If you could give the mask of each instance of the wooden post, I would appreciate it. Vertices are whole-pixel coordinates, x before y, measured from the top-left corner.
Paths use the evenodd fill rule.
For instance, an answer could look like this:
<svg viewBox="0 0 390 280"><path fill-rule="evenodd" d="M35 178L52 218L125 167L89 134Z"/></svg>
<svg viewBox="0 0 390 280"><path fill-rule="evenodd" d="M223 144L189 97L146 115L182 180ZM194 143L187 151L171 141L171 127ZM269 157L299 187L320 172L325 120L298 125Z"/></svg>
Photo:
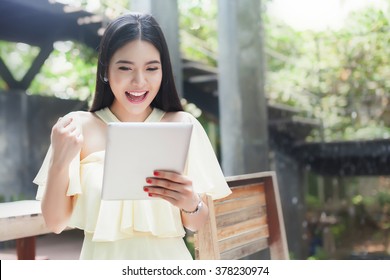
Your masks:
<svg viewBox="0 0 390 280"><path fill-rule="evenodd" d="M217 234L215 229L217 228L215 215L214 204L211 196L205 194L202 198L208 207L209 211L209 217L206 222L201 231L196 232L195 245L195 249L196 259L208 260L212 260L219 259L220 257ZM202 240L202 242L198 242L198 240Z"/></svg>
<svg viewBox="0 0 390 280"><path fill-rule="evenodd" d="M30 236L32 237L27 237L18 239L16 240L17 252L17 258L20 260L33 260L35 259L36 251L36 241L35 236Z"/></svg>

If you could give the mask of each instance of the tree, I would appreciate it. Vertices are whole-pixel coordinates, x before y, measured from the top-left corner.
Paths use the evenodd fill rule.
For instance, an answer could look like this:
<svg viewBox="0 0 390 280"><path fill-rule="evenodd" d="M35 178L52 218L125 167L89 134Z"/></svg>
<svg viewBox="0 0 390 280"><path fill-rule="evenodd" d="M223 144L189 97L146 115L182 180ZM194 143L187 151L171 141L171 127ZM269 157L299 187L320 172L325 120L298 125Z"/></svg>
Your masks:
<svg viewBox="0 0 390 280"><path fill-rule="evenodd" d="M268 1L264 1L263 17L264 21L267 63L266 92L269 102L287 104L298 108L302 111L302 115L322 120L324 127L324 140L346 140L390 137L390 84L388 80L390 76L390 51L388 47L390 40L390 21L386 12L373 7L352 13L346 23L340 30L312 31L297 31L267 14L267 5ZM57 42L53 52L28 90L29 94L40 94L53 95L63 98L89 99L94 91L96 64L97 60L95 51L75 42ZM179 19L181 48L184 57L204 62L212 66L217 66L217 13L218 9L216 0L178 0L180 15ZM0 42L0 54L16 77L20 77L38 52L36 48L22 44ZM74 5L90 9L94 12L104 14L110 19L127 10L130 4L128 0L114 1L103 0L92 2L85 0L68 0ZM320 140L320 135L313 134L308 140ZM6 88L5 82L0 79L0 88Z"/></svg>
<svg viewBox="0 0 390 280"><path fill-rule="evenodd" d="M295 30L266 16L266 37L268 56L267 92L271 101L290 104L303 110L304 115L323 120L325 140L346 140L376 138L386 138L390 136L389 124L390 120L389 92L390 86L388 79L390 72L389 60L390 56L390 51L387 46L390 40L389 27L389 19L381 9L369 8L352 13L343 28L339 30L328 30L320 32L310 31L304 32Z"/></svg>

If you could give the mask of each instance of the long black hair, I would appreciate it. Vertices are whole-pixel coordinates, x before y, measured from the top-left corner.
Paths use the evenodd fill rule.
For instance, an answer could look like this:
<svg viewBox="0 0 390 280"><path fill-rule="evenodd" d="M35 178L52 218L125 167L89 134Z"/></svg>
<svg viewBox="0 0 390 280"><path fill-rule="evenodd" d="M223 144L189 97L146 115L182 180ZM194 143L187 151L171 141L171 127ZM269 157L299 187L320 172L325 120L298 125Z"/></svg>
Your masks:
<svg viewBox="0 0 390 280"><path fill-rule="evenodd" d="M132 13L121 16L110 23L107 27L102 38L99 49L99 55L97 68L96 85L95 93L92 105L89 111L94 112L112 104L114 100L114 95L109 84L104 78L107 76L109 63L114 53L120 48L126 44L134 40L143 40L149 42L159 51L162 67L162 80L160 88L154 100L152 101L151 106L155 107L167 112L179 111L183 111L174 81L171 62L168 49L164 35L159 25L151 15L145 14Z"/></svg>

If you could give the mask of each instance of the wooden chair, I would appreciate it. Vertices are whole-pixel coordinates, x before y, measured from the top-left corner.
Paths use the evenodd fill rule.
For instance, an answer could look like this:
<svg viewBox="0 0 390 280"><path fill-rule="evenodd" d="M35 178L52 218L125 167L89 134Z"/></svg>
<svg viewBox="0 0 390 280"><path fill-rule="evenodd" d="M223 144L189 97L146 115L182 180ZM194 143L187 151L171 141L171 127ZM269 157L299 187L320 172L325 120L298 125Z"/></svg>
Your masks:
<svg viewBox="0 0 390 280"><path fill-rule="evenodd" d="M195 234L195 253L196 259L241 259L268 248L271 259L289 259L285 230L276 176L274 172L263 172L236 176L226 178L228 183L232 190L232 194L225 198L213 201L209 195L204 195L204 200L209 208L209 218L204 227Z"/></svg>

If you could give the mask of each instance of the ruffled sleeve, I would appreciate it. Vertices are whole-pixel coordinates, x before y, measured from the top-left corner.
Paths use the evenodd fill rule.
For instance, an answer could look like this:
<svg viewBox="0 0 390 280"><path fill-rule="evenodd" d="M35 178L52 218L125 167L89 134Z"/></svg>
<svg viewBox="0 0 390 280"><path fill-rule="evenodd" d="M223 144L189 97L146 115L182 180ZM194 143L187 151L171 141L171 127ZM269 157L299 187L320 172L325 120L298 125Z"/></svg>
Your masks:
<svg viewBox="0 0 390 280"><path fill-rule="evenodd" d="M153 235L159 237L175 237L184 236L185 232L181 223L180 212L178 208L173 206L168 202L163 200L115 200L111 201L105 200L101 200L101 192L103 173L105 152L101 151L91 154L82 160L80 170L81 178L82 194L78 195L74 207L73 212L68 225L73 228L79 228L91 234L93 241L98 242L112 241L130 238L136 235Z"/></svg>
<svg viewBox="0 0 390 280"><path fill-rule="evenodd" d="M45 191L47 180L48 173L51 159L52 151L52 146L50 145L47 152L41 167L33 181L38 187L36 197L37 201L42 199ZM69 168L69 183L67 193L68 196L73 196L81 193L80 176L80 154L79 152L71 162ZM81 125L76 117L73 114L72 116L76 121L77 125Z"/></svg>
<svg viewBox="0 0 390 280"><path fill-rule="evenodd" d="M185 233L181 220L180 209L163 200L111 201L101 200L101 191L104 165L105 151L99 151L89 155L80 161L79 155L71 162L69 173L70 180L67 195L77 195L74 206L73 212L68 225L73 228L79 228L92 235L92 240L96 242L114 241L140 235L152 235L158 237L183 237ZM192 180L194 188L197 193L208 193L215 199L225 197L231 193L220 167L208 137L200 123L189 113L189 121L193 123L193 129L187 162L186 174ZM43 164L34 181L39 186L37 198L41 198L44 191L51 155L50 147ZM147 121L160 121L164 112L155 109Z"/></svg>
<svg viewBox="0 0 390 280"><path fill-rule="evenodd" d="M189 177L192 180L194 189L198 193L206 193L212 196L213 199L218 199L228 195L232 192L227 184L224 176L212 146L207 135L199 121L190 115L190 119L193 124L193 129L189 151L187 167L187 173Z"/></svg>

